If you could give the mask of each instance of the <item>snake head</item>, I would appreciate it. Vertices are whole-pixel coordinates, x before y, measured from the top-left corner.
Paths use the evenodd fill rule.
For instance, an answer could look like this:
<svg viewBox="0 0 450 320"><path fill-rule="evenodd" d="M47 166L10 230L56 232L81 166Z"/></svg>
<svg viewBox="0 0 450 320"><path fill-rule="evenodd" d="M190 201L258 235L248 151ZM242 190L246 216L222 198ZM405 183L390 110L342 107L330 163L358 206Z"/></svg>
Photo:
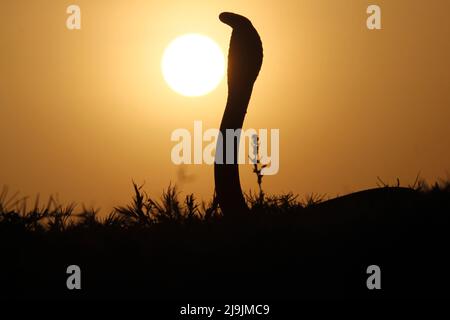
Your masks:
<svg viewBox="0 0 450 320"><path fill-rule="evenodd" d="M252 28L252 25L249 19L245 17L244 16L229 12L224 12L219 15L219 19L224 23L228 25L233 29L246 27L248 28Z"/></svg>
<svg viewBox="0 0 450 320"><path fill-rule="evenodd" d="M249 19L241 15L229 12L224 12L219 15L219 19L224 23L228 25L233 29L230 44L228 56L228 85L234 88L242 88L250 85L252 86L258 75L262 64L263 56L263 52L262 43L259 35Z"/></svg>

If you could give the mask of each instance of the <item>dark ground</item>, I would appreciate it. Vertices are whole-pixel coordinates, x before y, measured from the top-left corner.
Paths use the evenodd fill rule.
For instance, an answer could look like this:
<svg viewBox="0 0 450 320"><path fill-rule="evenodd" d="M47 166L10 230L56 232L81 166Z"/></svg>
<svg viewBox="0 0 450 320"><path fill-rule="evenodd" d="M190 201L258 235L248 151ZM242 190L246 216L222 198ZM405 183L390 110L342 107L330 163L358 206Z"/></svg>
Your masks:
<svg viewBox="0 0 450 320"><path fill-rule="evenodd" d="M308 202L298 203L292 195L250 199L251 215L232 221L222 216L214 203L200 207L188 197L184 203L179 203L174 189L170 187L159 202L152 201L137 186L133 204L119 208L107 218L100 220L93 211L84 210L83 214L75 216L72 206L61 207L51 201L47 206L28 211L20 207L19 201L13 207L4 192L0 198L0 271L3 279L0 288L0 298L57 298L62 299L113 298L165 300L169 299L215 301L226 299L238 299L268 301L284 299L347 298L365 299L392 298L449 298L449 265L448 258L450 203L450 183L429 188L401 188L385 187L362 192L323 202L313 198ZM66 267L73 264L80 265L82 272L82 290L69 291L66 286ZM368 290L366 286L367 267L374 264L381 267L381 290Z"/></svg>

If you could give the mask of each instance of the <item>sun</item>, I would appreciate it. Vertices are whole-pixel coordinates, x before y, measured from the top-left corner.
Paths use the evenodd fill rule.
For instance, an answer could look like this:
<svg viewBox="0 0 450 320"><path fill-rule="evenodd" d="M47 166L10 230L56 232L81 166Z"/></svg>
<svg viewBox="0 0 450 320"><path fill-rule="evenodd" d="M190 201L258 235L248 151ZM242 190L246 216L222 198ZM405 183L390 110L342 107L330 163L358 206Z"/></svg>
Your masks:
<svg viewBox="0 0 450 320"><path fill-rule="evenodd" d="M163 55L161 65L163 76L169 87L179 94L192 97L204 95L214 90L223 79L225 71L225 61L223 53L221 49L217 43L209 37L199 34L185 34L174 39L166 48Z"/></svg>

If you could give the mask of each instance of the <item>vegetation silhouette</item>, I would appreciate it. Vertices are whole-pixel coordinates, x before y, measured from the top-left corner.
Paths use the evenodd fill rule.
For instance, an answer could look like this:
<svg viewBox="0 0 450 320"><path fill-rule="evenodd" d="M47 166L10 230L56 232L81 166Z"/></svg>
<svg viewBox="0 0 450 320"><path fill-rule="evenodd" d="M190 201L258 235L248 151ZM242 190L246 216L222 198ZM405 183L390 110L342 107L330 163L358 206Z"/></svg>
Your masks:
<svg viewBox="0 0 450 320"><path fill-rule="evenodd" d="M0 251L2 256L1 273L5 276L0 291L0 298L38 298L79 299L96 298L176 300L263 299L368 298L448 298L448 259L450 196L450 181L428 187L423 182L407 188L383 186L373 190L324 201L313 195L300 200L292 193L261 198L258 193L245 195L250 214L241 216L238 222L225 219L216 198L205 204L196 201L192 193L181 200L176 187L170 185L159 200L148 197L141 186L133 184L134 199L128 206L119 206L105 218L100 218L96 210L83 208L78 213L74 204L63 206L53 199L43 206L37 200L33 208L26 209L27 199L15 195L9 196L5 189L0 195ZM82 272L82 291L71 291L66 288L66 268L73 264L80 265ZM366 288L367 267L373 264L380 266L382 271L382 290L371 291Z"/></svg>
<svg viewBox="0 0 450 320"><path fill-rule="evenodd" d="M214 301L252 299L256 301L326 298L449 298L448 258L450 198L450 179L430 186L418 179L409 187L383 185L379 187L324 201L322 196L312 195L301 200L292 193L275 196L263 193L260 167L254 166L260 192L242 194L237 166L215 164L216 194L209 203L199 202L190 193L182 200L176 186L169 186L158 200L149 197L141 186L133 182L133 199L129 205L116 207L107 217L100 218L97 210L85 208L78 212L75 204L62 205L53 197L44 205L37 198L33 207L27 208L28 199L9 194L6 188L0 194L0 273L4 275L0 290L0 298L114 299L193 300L197 299ZM245 17L224 12L219 18L232 27L228 84L229 94L221 129L241 128L252 89L262 63L262 50L257 33ZM74 263L82 269L82 290L68 290L66 286L66 268ZM367 267L374 264L381 267L381 290L367 290Z"/></svg>

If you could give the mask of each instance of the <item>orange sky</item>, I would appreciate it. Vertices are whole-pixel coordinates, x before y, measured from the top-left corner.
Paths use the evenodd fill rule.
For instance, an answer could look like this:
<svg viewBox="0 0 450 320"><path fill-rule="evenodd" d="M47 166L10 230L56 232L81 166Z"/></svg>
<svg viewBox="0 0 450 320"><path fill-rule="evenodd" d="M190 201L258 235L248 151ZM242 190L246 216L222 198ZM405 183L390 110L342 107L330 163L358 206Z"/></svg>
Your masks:
<svg viewBox="0 0 450 320"><path fill-rule="evenodd" d="M213 167L205 165L184 166L185 172L193 177L192 181L179 181L177 173L180 168L172 164L170 133L177 128L192 128L194 120L202 120L205 128L219 127L226 100L226 80L211 94L196 98L187 98L173 92L164 81L160 69L161 56L168 43L176 36L192 32L202 33L214 39L226 53L231 29L216 18L221 11L232 11L249 17L261 35L264 47L264 63L255 87L244 127L280 129L280 169L279 174L263 178L263 188L270 193L293 191L302 195L314 192L332 196L375 186L379 175L385 182L394 182L397 177L406 184L413 182L418 171L430 182L447 175L450 169L450 41L449 2L416 0L374 1L296 0L291 1L229 0L177 1L85 0L72 2L56 0L4 0L0 8L0 134L1 138L0 183L29 196L59 194L61 201L75 201L107 209L129 201L131 179L146 184L146 191L156 196L171 182L206 199L213 193ZM82 30L68 31L65 25L67 6L73 3L80 5L82 14ZM370 31L366 28L366 9L369 4L379 4L382 10L382 30ZM241 166L243 189L256 188L256 180L249 166Z"/></svg>

